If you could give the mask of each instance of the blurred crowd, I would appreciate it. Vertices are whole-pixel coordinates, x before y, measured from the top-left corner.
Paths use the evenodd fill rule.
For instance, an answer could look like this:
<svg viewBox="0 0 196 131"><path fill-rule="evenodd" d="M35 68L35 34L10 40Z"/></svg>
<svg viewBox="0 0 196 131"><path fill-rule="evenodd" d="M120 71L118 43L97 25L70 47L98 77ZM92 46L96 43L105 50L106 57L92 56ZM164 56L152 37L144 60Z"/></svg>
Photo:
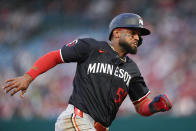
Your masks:
<svg viewBox="0 0 196 131"><path fill-rule="evenodd" d="M88 36L93 37L99 40L107 40L107 35L108 25L111 19L118 14L124 12L131 12L136 13L142 16L144 20L144 25L151 30L152 34L144 37L143 45L140 47L137 56L129 55L138 65L151 92L150 98L162 93L167 93L173 104L173 108L170 112L166 113L175 116L187 116L196 112L196 88L195 84L196 78L196 36L196 21L195 17L196 11L196 1L192 0L136 0L81 0L31 0L27 1L23 0L14 0L10 1L0 0L0 85L4 87L4 80L24 74L33 64L36 60L47 52L61 48L63 44L68 43L79 37L84 37ZM36 117L50 119L55 119L66 107L73 88L72 83L74 76L76 65L75 63L62 64L36 78L28 89L23 100L18 95L11 97L0 88L0 118L6 119L10 119L14 117L22 117L28 119ZM118 115L136 114L128 96L120 108Z"/></svg>

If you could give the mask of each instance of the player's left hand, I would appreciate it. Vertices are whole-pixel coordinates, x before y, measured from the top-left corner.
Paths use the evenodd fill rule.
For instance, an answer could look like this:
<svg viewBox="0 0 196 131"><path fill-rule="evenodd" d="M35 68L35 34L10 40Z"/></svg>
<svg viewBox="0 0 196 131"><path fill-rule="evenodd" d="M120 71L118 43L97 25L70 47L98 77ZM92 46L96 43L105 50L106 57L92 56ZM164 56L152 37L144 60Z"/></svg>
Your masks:
<svg viewBox="0 0 196 131"><path fill-rule="evenodd" d="M12 92L10 93L12 97L15 93L16 93L20 91L21 91L20 96L22 98L24 98L23 94L24 94L29 86L29 85L32 81L33 80L32 77L31 78L28 74L24 74L23 76L18 77L7 80L5 83L6 85L2 88L7 92L5 93Z"/></svg>
<svg viewBox="0 0 196 131"><path fill-rule="evenodd" d="M152 112L162 112L170 110L172 108L172 104L167 95L166 94L162 94L157 96L156 96L150 104L151 113Z"/></svg>

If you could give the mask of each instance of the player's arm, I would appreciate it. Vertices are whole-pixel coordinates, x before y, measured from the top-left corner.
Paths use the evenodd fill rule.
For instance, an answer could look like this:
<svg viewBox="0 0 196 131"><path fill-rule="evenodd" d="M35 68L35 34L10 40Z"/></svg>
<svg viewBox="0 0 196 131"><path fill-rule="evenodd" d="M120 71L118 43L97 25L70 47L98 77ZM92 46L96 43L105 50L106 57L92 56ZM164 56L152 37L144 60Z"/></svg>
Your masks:
<svg viewBox="0 0 196 131"><path fill-rule="evenodd" d="M23 97L23 95L26 91L29 85L36 77L52 68L58 64L63 63L63 61L61 57L61 53L60 50L56 50L58 51L53 51L46 54L37 60L34 64L31 69L22 76L10 79L5 82L7 84L3 87L5 91L6 89L6 93L10 92L12 90L11 95L13 95L19 91L21 91L21 92L20 96Z"/></svg>
<svg viewBox="0 0 196 131"><path fill-rule="evenodd" d="M166 94L162 94L157 96L152 100L147 97L146 97L143 99L142 99L139 101L134 102L135 108L138 113L143 116L150 116L155 113L158 112L162 112L170 110L172 107L172 105L169 99Z"/></svg>
<svg viewBox="0 0 196 131"><path fill-rule="evenodd" d="M156 96L152 101L148 96L150 92L146 85L144 80L142 76L136 76L138 77L133 77L130 82L129 95L135 106L136 111L141 115L145 116L149 116L157 112L169 111L167 110L171 109L172 105L167 95L163 94Z"/></svg>
<svg viewBox="0 0 196 131"><path fill-rule="evenodd" d="M36 77L52 68L58 64L65 62L67 63L72 62L80 62L84 60L88 55L91 49L91 47L89 43L93 43L95 42L91 40L93 39L82 39L78 40L75 40L72 42L68 44L66 44L59 50L50 52L43 56L37 60L29 71L25 73L25 75L11 79L6 81L6 86L4 86L4 88L8 94L8 92L11 92L11 95L13 95L19 91L21 91L21 92L20 96L23 97L23 95L27 89L29 85ZM90 41L92 42L87 42Z"/></svg>
<svg viewBox="0 0 196 131"><path fill-rule="evenodd" d="M58 64L63 63L63 61L61 57L61 53L60 50L55 50L57 51L53 51L46 54L37 60L29 71L25 73L29 75L34 79L39 75L45 72L54 67Z"/></svg>

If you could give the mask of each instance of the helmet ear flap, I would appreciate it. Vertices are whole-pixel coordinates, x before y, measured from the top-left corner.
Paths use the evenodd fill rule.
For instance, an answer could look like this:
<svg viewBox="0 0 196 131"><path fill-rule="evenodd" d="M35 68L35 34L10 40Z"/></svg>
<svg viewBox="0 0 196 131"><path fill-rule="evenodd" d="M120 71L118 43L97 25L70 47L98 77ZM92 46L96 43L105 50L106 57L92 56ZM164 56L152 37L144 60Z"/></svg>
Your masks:
<svg viewBox="0 0 196 131"><path fill-rule="evenodd" d="M139 35L138 47L142 44L143 40L144 39L140 36Z"/></svg>

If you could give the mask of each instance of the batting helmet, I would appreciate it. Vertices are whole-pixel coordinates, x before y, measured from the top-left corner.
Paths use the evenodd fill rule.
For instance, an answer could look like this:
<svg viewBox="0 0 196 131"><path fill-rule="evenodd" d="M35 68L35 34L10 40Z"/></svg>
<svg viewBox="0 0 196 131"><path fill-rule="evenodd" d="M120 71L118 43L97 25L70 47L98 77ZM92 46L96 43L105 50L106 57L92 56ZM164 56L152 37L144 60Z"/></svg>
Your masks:
<svg viewBox="0 0 196 131"><path fill-rule="evenodd" d="M127 28L138 29L140 32L142 36L147 35L151 34L149 33L151 32L147 29L143 27L143 21L141 17L139 15L131 13L123 13L119 15L115 17L114 17L109 26L109 40L111 40L112 33L114 29L119 28Z"/></svg>

